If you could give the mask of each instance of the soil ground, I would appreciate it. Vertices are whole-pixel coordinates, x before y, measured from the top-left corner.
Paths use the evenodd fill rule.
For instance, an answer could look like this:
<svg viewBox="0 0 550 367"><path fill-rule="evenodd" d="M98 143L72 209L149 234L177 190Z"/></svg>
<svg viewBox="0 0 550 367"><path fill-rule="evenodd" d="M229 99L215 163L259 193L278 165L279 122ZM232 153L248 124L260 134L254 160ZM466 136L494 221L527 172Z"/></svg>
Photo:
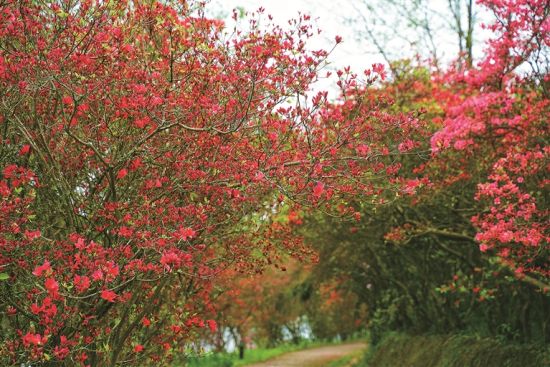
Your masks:
<svg viewBox="0 0 550 367"><path fill-rule="evenodd" d="M265 362L249 365L246 367L321 367L330 362L344 357L348 355L358 353L366 349L367 344L358 342L359 343L342 344L309 349L285 354Z"/></svg>

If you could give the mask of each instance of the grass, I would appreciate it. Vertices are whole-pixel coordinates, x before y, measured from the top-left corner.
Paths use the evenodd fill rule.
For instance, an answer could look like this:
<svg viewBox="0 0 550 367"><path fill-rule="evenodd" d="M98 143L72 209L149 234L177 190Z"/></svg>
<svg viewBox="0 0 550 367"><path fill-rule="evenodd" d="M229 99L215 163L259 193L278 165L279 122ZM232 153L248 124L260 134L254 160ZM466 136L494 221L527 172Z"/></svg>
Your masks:
<svg viewBox="0 0 550 367"><path fill-rule="evenodd" d="M213 353L200 356L189 357L187 361L177 367L239 367L258 362L262 362L286 353L298 350L325 345L328 343L324 342L305 342L298 344L287 344L278 346L274 348L259 348L246 350L245 353L244 359L239 360L237 353Z"/></svg>

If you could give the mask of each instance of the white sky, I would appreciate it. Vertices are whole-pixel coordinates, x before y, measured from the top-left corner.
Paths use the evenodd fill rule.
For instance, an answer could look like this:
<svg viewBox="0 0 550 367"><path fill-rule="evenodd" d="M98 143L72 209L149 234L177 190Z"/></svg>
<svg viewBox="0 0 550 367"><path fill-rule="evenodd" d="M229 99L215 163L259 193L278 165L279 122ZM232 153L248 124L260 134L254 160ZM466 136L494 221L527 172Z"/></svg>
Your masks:
<svg viewBox="0 0 550 367"><path fill-rule="evenodd" d="M211 15L227 19L228 26L232 26L233 22L229 18L233 9L240 7L251 13L261 7L265 8L265 13L273 16L275 22L284 28L287 24L288 19L295 18L299 12L309 14L317 27L321 29L324 33L311 39L310 48L330 50L334 44L335 35L343 36L344 42L337 46L329 58L330 69L339 69L350 66L353 71L360 74L374 63L385 63L383 58L377 51L376 47L368 42L365 36L358 42L358 35L362 29L362 20L352 26L346 19L352 18L358 14L358 9L364 9L366 4L384 4L384 0L216 0L212 0L207 7ZM458 49L454 34L444 27L449 21L448 0L427 0L431 10L441 13L434 22L434 31L441 59L448 61L455 57ZM395 40L387 43L390 54L396 58L410 56L415 52L402 40ZM480 55L482 48L482 43L478 40L487 36L487 32L480 32L479 27L474 35L477 39L475 43L474 55ZM314 89L332 89L329 84L322 83ZM374 18L369 26L375 29L382 30ZM383 16L386 9L381 8L380 11ZM403 29L403 33L407 33L407 29ZM388 18L391 22L391 13Z"/></svg>

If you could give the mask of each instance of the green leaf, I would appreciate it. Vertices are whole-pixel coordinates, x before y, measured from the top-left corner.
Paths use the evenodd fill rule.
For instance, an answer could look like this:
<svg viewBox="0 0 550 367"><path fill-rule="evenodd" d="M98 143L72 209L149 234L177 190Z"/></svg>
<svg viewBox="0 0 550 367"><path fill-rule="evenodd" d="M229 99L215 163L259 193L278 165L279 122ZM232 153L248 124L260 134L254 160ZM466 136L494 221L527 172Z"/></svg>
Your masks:
<svg viewBox="0 0 550 367"><path fill-rule="evenodd" d="M0 273L0 281L8 280L10 278L9 274L5 273Z"/></svg>

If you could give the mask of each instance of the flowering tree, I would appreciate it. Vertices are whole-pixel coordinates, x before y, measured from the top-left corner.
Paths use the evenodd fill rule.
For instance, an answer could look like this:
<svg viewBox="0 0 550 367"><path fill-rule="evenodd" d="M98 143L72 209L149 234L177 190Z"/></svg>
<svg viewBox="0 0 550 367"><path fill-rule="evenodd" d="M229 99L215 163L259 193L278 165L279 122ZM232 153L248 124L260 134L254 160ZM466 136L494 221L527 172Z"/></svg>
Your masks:
<svg viewBox="0 0 550 367"><path fill-rule="evenodd" d="M221 21L204 18L200 4L184 1L8 1L0 3L0 129L2 133L0 152L0 307L1 317L0 360L2 364L53 363L60 365L162 364L203 326L214 330L217 324L204 316L213 313L210 280L228 265L252 270L268 262L270 254L278 249L297 254L301 251L281 227L269 225L269 218L285 199L317 207L357 193L374 194L385 185L380 178L397 172L387 166L412 122L409 116L382 113L375 102L357 104L358 78L347 71L339 72L339 85L347 92L343 101L319 112L327 103L323 92L311 99L303 98L328 53L324 51L306 51L306 41L313 31L305 16L294 21L290 30L273 27L261 32L258 16L251 19L249 30L226 33ZM376 70L367 73L367 83L376 80ZM343 204L337 208L342 214L349 210Z"/></svg>
<svg viewBox="0 0 550 367"><path fill-rule="evenodd" d="M548 193L547 164L549 151L545 138L549 133L547 119L550 105L548 100L550 29L550 12L547 1L487 1L479 2L494 12L496 22L488 27L496 34L489 42L485 57L476 67L466 71L451 70L441 81L444 95L442 107L446 113L442 128L432 137L431 144L437 161L456 160L455 168L461 171L461 180L478 180L476 199L483 203L472 220L477 232L475 236L481 251L494 253L521 278L547 291L550 287L548 267L549 254L547 246L549 238L548 209L545 199ZM531 278L526 273L536 276Z"/></svg>

